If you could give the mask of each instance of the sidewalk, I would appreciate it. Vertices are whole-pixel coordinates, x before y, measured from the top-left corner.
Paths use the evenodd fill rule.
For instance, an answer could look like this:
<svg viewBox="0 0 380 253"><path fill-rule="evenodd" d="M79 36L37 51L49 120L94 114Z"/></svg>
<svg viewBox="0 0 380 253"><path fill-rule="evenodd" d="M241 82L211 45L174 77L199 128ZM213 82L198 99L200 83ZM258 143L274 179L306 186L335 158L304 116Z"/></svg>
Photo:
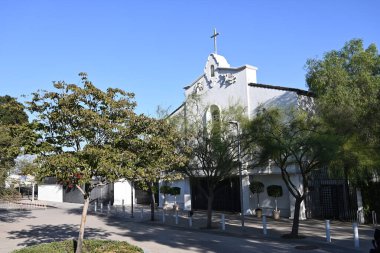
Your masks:
<svg viewBox="0 0 380 253"><path fill-rule="evenodd" d="M156 221L150 221L150 207L137 205L134 210L134 218L131 218L130 207L112 207L109 211L107 206L103 206L102 214L98 208L96 213L92 205L89 211L86 226L85 237L127 241L143 248L146 253L211 252L305 252L333 252L337 253L356 252L368 252L374 229L368 226L359 226L360 244L359 250L354 248L352 224L343 222L331 221L331 243L325 242L324 221L314 220L300 221L300 235L306 235L305 239L290 240L281 238L283 234L289 233L292 223L288 218L277 221L267 218L268 228L267 235L263 235L261 219L249 216L245 216L245 229L241 229L241 222L238 215L232 214L225 214L225 230L221 229L220 219L221 213L213 213L213 229L205 229L206 215L204 211L196 211L193 216L191 228L189 224L188 213L179 211L178 216L178 224L176 224L175 212L171 211L166 212L164 224L162 217L162 208L155 212ZM83 205L78 204L47 202L47 209L41 209L21 210L17 209L11 210L0 209L1 224L0 229L0 252L9 252L14 249L40 243L67 239L76 237Z"/></svg>
<svg viewBox="0 0 380 253"><path fill-rule="evenodd" d="M315 245L321 244L325 244L332 247L341 247L350 250L361 252L368 252L372 246L371 241L373 238L374 227L360 224L358 228L359 232L359 249L355 248L354 243L353 224L349 222L343 222L334 220L330 221L330 230L331 242L326 242L326 232L324 220L309 219L300 221L299 231L299 235L306 237L303 239L283 239L282 235L290 233L292 226L293 220L282 218L279 220L275 220L270 217L266 217L267 229L265 236L263 232L263 219L252 216L245 216L245 226L242 230L240 215L229 213L224 214L225 226L224 231L222 227L222 212L213 212L213 229L206 229L206 211L195 211L190 222L188 211L178 211L178 218L176 218L176 212L172 210L165 212L165 221L163 218L163 210L159 208L155 212L155 222L150 221L150 207L138 205L134 207L134 218L131 218L131 206L125 206L124 209L120 206L112 207L110 211L104 206L102 214L98 207L95 213L93 208L89 210L89 214L93 215L113 217L119 220L142 222L148 225L168 226L172 228L184 229L194 231L200 231L204 233L211 233L236 237L269 239L274 240L278 240L282 243L286 243L290 241L304 242L311 243Z"/></svg>

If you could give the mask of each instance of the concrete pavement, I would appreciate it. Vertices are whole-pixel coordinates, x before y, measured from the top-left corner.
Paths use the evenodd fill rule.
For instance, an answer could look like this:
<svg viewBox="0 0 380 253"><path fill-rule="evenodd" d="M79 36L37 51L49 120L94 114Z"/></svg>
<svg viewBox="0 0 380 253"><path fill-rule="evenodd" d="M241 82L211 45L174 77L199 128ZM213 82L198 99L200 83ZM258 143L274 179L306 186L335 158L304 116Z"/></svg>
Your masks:
<svg viewBox="0 0 380 253"><path fill-rule="evenodd" d="M134 218L130 218L129 207L123 208L113 208L110 213L105 206L101 214L99 208L96 213L91 209L87 219L85 237L105 239L122 240L141 247L146 253L202 252L338 252L369 252L373 231L372 227L364 226L359 226L360 244L359 250L354 248L352 228L350 223L331 221L331 227L332 243L325 242L324 233L324 221L313 220L301 221L300 234L305 235L306 239L290 240L281 238L282 234L290 231L291 222L287 218L276 222L268 217L268 234L264 236L262 230L261 220L253 217L246 217L245 230L241 229L239 217L232 214L225 214L226 226L222 231L220 222L221 214L216 212L214 222L215 229L208 230L203 228L205 224L205 214L201 212L195 212L192 222L192 227L189 227L187 212L179 212L177 225L174 211L166 212L164 224L161 209L156 214L157 221L153 222L149 221L150 214L149 209L141 206L135 209ZM22 210L0 208L0 252L9 252L14 249L40 243L72 238L76 238L80 221L81 205L65 203L55 203L51 202L46 210L42 208Z"/></svg>

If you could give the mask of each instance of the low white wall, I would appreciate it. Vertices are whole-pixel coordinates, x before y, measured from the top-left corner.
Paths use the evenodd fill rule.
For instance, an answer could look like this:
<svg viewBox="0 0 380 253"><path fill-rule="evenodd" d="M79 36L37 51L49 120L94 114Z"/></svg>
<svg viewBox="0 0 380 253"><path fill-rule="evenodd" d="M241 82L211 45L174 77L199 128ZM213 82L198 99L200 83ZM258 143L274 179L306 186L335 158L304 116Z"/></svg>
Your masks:
<svg viewBox="0 0 380 253"><path fill-rule="evenodd" d="M38 200L47 201L63 202L63 189L62 185L38 185Z"/></svg>
<svg viewBox="0 0 380 253"><path fill-rule="evenodd" d="M131 185L130 181L126 180L121 180L119 181L114 183L114 205L122 205L124 199L124 205L131 205ZM134 198L135 200L135 192L133 188L133 192ZM132 202L135 203L136 203L136 201Z"/></svg>

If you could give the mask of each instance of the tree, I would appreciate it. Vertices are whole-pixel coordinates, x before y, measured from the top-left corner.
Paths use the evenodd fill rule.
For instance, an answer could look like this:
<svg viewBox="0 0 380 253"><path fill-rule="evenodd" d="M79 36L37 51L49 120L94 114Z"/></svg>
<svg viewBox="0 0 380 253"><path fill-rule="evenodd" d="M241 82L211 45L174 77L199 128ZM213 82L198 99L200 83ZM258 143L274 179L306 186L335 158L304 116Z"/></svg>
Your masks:
<svg viewBox="0 0 380 253"><path fill-rule="evenodd" d="M355 39L346 43L341 50L333 50L324 54L323 59L309 59L306 66L307 70L306 81L311 91L316 94L316 111L336 134L341 137L342 141L339 158L335 162L332 167L338 168L338 171L353 182L361 181L365 181L369 178L373 178L374 173L380 174L380 151L380 106L380 56L375 44L371 44L365 49L363 45L363 41L359 39Z"/></svg>
<svg viewBox="0 0 380 253"><path fill-rule="evenodd" d="M126 143L132 143L137 137L135 124L138 120L134 112L136 104L133 100L134 94L119 89L109 88L105 92L95 87L85 73L80 73L81 85L68 84L63 81L53 83L56 91L34 93L32 99L28 104L28 109L35 117L36 132L40 135L38 146L39 150L35 174L40 181L47 177L54 177L66 188L76 188L83 194L84 202L76 252L82 252L82 247L86 218L91 192L98 184L106 184L118 179L124 174L126 169L134 166L135 160L135 153L128 149Z"/></svg>
<svg viewBox="0 0 380 253"><path fill-rule="evenodd" d="M19 102L14 98L7 95L3 96L0 96L0 124L3 125L19 125L23 124L28 123L28 117L25 111L24 105Z"/></svg>
<svg viewBox="0 0 380 253"><path fill-rule="evenodd" d="M176 123L182 134L182 138L179 146L183 153L187 155L189 161L186 166L178 169L192 180L201 178L205 180L205 185L198 184L199 189L207 197L207 228L212 228L212 207L216 188L222 181L229 178L234 175L237 175L239 163L238 158L238 139L236 135L236 130L230 125L231 121L237 121L241 123L246 119L243 116L244 109L239 106L233 106L221 111L215 106L203 106L199 98L190 96L186 103L186 113L172 116L172 120ZM203 109L206 111L206 117L209 116L211 120L205 121Z"/></svg>
<svg viewBox="0 0 380 253"><path fill-rule="evenodd" d="M317 116L300 110L287 110L286 112L277 108L267 109L262 108L258 112L256 116L248 125L248 130L250 137L250 142L259 147L260 161L262 165L268 164L268 160L272 160L275 165L280 169L282 178L290 193L295 199L295 206L291 237L298 237L298 233L300 209L301 204L304 200L308 191L308 185L312 171L319 169L328 164L335 156L338 143L334 136L330 135L323 124ZM302 186L301 188L292 176L297 173L301 175L302 179L301 182Z"/></svg>
<svg viewBox="0 0 380 253"><path fill-rule="evenodd" d="M262 193L264 190L264 184L262 182L258 181L255 181L251 182L249 186L250 190L253 193L251 194L256 194L257 196L257 208L260 208L260 201L259 197L260 193Z"/></svg>
<svg viewBox="0 0 380 253"><path fill-rule="evenodd" d="M3 190L4 182L6 178L11 167L13 166L18 155L22 154L25 150L21 147L25 146L31 135L30 134L28 123L28 117L24 110L24 106L16 100L16 99L6 95L7 96L0 96L0 191Z"/></svg>
<svg viewBox="0 0 380 253"><path fill-rule="evenodd" d="M171 187L168 185L161 185L160 189L160 193L164 195L164 208L167 203L167 195L170 194L171 190Z"/></svg>
<svg viewBox="0 0 380 253"><path fill-rule="evenodd" d="M180 179L183 176L174 169L178 167L183 167L186 162L186 157L177 150L177 145L179 136L174 126L169 123L167 119L155 119L141 115L139 125L141 129L141 132L136 140L133 144L134 149L136 153L136 161L132 170L126 172L125 177L138 183L142 188L147 190L150 196L151 216L151 220L154 221L155 198L155 194L158 190L156 186L160 180L167 181L171 181Z"/></svg>
<svg viewBox="0 0 380 253"><path fill-rule="evenodd" d="M277 204L277 198L282 196L283 194L282 187L279 185L271 185L267 187L267 192L268 196L276 198L275 199L275 209L276 213L278 211Z"/></svg>

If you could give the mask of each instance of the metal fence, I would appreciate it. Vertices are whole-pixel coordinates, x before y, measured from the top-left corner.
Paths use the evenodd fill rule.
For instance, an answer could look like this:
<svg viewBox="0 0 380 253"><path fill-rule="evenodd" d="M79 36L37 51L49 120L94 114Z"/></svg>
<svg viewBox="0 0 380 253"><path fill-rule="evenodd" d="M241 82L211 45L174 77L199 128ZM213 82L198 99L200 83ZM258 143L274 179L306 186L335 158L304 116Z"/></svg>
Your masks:
<svg viewBox="0 0 380 253"><path fill-rule="evenodd" d="M346 180L334 179L314 179L309 182L309 191L305 202L306 206L306 214L307 218L332 219L347 221L358 221L360 218L358 211L356 189L352 187L349 187Z"/></svg>

